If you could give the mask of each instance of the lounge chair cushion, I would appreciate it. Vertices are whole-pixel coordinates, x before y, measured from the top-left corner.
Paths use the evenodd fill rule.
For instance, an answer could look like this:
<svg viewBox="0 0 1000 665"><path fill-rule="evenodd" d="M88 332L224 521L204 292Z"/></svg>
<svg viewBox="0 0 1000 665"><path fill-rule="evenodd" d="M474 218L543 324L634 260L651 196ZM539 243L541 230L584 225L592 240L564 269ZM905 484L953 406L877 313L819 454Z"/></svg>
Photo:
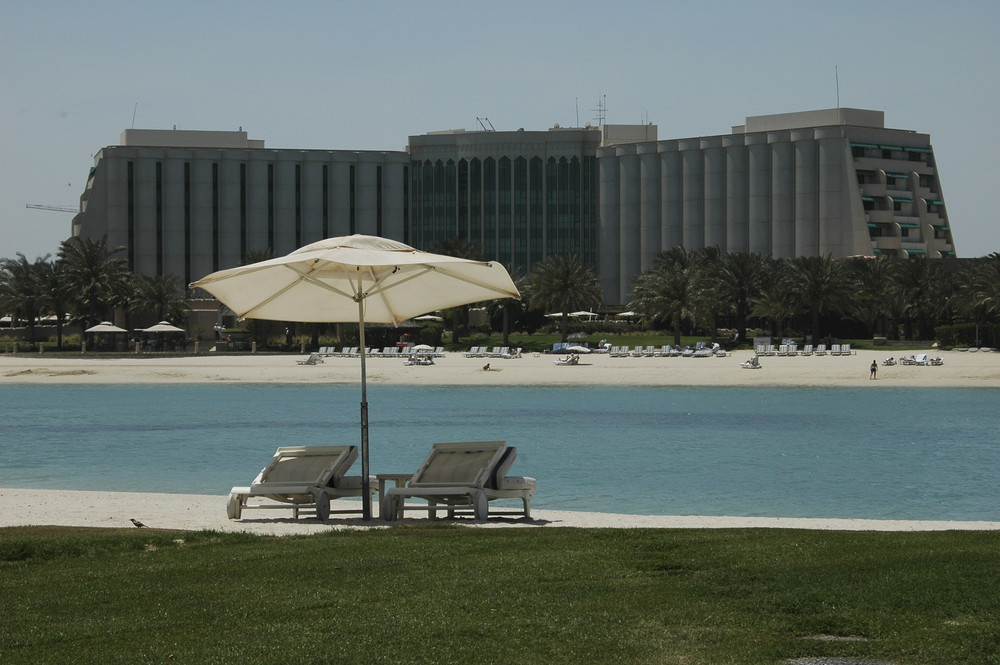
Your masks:
<svg viewBox="0 0 1000 665"><path fill-rule="evenodd" d="M502 489L503 480L516 459L517 453L516 447L507 447L493 468L487 481L486 487L492 489Z"/></svg>
<svg viewBox="0 0 1000 665"><path fill-rule="evenodd" d="M500 490L530 490L534 491L536 487L536 479L531 477L505 476L500 482L498 487L494 488Z"/></svg>

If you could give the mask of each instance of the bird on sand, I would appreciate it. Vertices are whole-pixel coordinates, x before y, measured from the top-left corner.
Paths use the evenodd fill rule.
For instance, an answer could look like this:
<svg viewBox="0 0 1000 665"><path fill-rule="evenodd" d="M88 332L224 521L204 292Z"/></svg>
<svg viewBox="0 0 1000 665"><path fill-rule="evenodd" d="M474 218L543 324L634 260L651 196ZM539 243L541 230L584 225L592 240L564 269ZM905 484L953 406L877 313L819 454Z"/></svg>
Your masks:
<svg viewBox="0 0 1000 665"><path fill-rule="evenodd" d="M140 521L135 519L136 518L130 518L131 521L135 527L140 528L145 528L146 526L145 524Z"/></svg>

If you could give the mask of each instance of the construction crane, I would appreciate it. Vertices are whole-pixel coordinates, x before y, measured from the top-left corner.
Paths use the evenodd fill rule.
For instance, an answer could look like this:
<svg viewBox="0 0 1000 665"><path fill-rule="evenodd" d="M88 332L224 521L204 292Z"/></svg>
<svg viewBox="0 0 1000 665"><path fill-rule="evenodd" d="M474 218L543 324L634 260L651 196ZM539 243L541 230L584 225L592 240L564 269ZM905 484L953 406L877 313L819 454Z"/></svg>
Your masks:
<svg viewBox="0 0 1000 665"><path fill-rule="evenodd" d="M37 204L26 204L26 209L35 209L44 210L67 213L78 213L79 209L75 207L65 206L60 206Z"/></svg>

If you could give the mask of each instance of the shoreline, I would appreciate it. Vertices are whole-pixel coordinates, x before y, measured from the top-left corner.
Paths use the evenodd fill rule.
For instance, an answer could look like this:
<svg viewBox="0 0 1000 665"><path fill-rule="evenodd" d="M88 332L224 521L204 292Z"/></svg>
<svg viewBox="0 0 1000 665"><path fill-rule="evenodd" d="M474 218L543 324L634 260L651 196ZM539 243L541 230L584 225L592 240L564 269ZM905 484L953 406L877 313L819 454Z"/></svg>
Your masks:
<svg viewBox="0 0 1000 665"><path fill-rule="evenodd" d="M0 527L51 526L92 528L134 528L129 519L136 518L151 528L184 531L208 530L278 536L305 535L344 529L391 528L389 524L376 520L368 525L357 518L333 518L327 523L304 517L298 520L290 519L290 512L280 511L281 517L256 517L231 521L225 516L226 496L64 490L0 489ZM943 521L717 516L659 516L533 509L531 520L503 518L492 518L482 525L467 518L454 521L460 524L482 528L539 527L681 529L782 528L788 529L896 532L965 530L988 531L1000 530L1000 522L978 521ZM426 518L407 518L398 524L426 524L431 521ZM334 509L358 503L340 500L333 503Z"/></svg>
<svg viewBox="0 0 1000 665"><path fill-rule="evenodd" d="M881 365L893 351L887 350L860 350L849 356L769 356L760 358L761 369L747 370L739 365L753 354L747 350L723 357L697 358L613 358L605 354L582 355L577 366L558 366L553 363L558 354L526 354L519 359L467 358L460 352L447 353L432 366L404 366L401 358L370 358L366 364L369 385L560 386L849 387L1000 388L1000 352L921 351L931 358L942 357L943 366ZM196 356L72 357L37 354L0 354L0 385L54 385L228 383L273 384L359 384L360 366L358 358L329 357L317 365L298 365L306 356L299 354L263 355L216 355L207 352ZM874 360L878 366L877 380L869 379L869 367Z"/></svg>

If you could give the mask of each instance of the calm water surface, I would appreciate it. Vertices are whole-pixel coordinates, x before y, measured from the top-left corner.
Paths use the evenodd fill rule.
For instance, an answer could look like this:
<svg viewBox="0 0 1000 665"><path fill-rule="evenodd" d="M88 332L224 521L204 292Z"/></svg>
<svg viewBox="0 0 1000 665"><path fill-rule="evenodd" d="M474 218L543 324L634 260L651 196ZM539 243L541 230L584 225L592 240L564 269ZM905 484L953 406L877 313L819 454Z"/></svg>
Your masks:
<svg viewBox="0 0 1000 665"><path fill-rule="evenodd" d="M519 450L513 473L537 477L536 508L635 513L910 519L1000 520L996 480L1000 471L998 391L979 389L642 388L548 387L494 388L369 386L371 473L414 471L434 441L505 440ZM247 386L242 385L112 386L0 386L0 487L226 494L231 486L248 484L278 446L359 443L359 386Z"/></svg>

